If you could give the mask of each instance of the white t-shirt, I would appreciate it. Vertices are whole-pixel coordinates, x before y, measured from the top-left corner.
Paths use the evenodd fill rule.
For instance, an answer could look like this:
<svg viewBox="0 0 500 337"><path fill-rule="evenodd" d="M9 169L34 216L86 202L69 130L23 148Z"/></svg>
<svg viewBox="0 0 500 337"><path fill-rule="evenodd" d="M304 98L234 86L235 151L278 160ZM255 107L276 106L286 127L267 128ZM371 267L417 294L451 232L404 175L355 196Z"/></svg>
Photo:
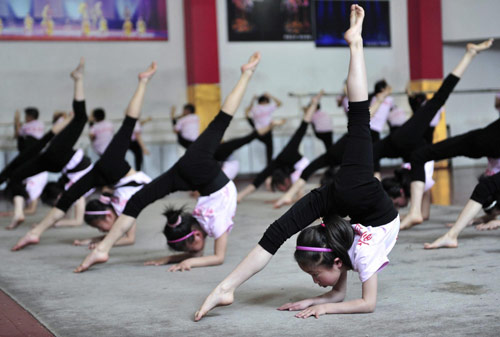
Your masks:
<svg viewBox="0 0 500 337"><path fill-rule="evenodd" d="M38 198L42 193L44 188L47 183L48 179L48 172L42 172L34 176L29 177L25 179L26 189L29 198L27 202L29 203L32 202Z"/></svg>
<svg viewBox="0 0 500 337"><path fill-rule="evenodd" d="M119 181L114 187L113 197L111 199L111 205L118 216L120 216L125 208L127 203L133 195L142 189L145 185L150 183L152 179L141 171L139 171L132 175L121 178Z"/></svg>
<svg viewBox="0 0 500 337"><path fill-rule="evenodd" d="M92 142L92 147L97 154L102 155L109 144L113 138L114 130L113 124L107 120L102 120L102 121L94 123L89 130L90 135L94 136L94 140Z"/></svg>
<svg viewBox="0 0 500 337"><path fill-rule="evenodd" d="M217 239L226 232L229 232L232 228L234 223L233 218L235 215L237 204L237 191L232 179L226 185L219 190L207 196L199 197L192 214L197 220L208 236L213 237Z"/></svg>
<svg viewBox="0 0 500 337"><path fill-rule="evenodd" d="M431 119L430 126L432 127L436 127L439 122L441 118L441 115L444 110L444 107L441 107L436 114L432 120Z"/></svg>
<svg viewBox="0 0 500 337"><path fill-rule="evenodd" d="M317 110L313 115L312 119L312 123L316 132L331 132L333 128L332 123L332 119L330 115L326 112L321 110Z"/></svg>
<svg viewBox="0 0 500 337"><path fill-rule="evenodd" d="M42 137L44 133L44 123L39 120L33 120L31 121L23 124L20 129L19 132L19 136L25 137L26 136L31 136L37 139L43 138Z"/></svg>
<svg viewBox="0 0 500 337"><path fill-rule="evenodd" d="M360 224L353 224L352 227L355 232L354 242L348 252L354 271L358 272L361 282L365 282L376 273L384 268L389 262L388 255L394 246L398 236L400 225L399 214L395 219L386 225L375 227L370 226L366 227Z"/></svg>
<svg viewBox="0 0 500 337"><path fill-rule="evenodd" d="M294 164L294 172L292 172L291 177L291 182L294 183L299 179L304 169L308 166L310 162L307 158L303 156L301 159Z"/></svg>
<svg viewBox="0 0 500 337"><path fill-rule="evenodd" d="M195 141L199 134L199 129L200 125L199 116L193 113L191 113L179 119L175 125L174 129L180 133L182 137L190 141Z"/></svg>
<svg viewBox="0 0 500 337"><path fill-rule="evenodd" d="M396 106L394 106L394 107L390 112L388 118L388 123L393 127L397 127L401 126L406 122L407 118L406 113L403 109Z"/></svg>
<svg viewBox="0 0 500 337"><path fill-rule="evenodd" d="M394 105L393 99L390 95L384 99L384 100L371 118L370 123L370 129L378 132L381 132L386 122L390 112ZM375 101L377 97L373 97L370 103L371 106Z"/></svg>
<svg viewBox="0 0 500 337"><path fill-rule="evenodd" d="M257 104L252 107L250 114L255 124L255 128L258 129L264 128L270 125L272 121L272 114L277 108L277 104L273 101L269 102L271 103L265 104Z"/></svg>

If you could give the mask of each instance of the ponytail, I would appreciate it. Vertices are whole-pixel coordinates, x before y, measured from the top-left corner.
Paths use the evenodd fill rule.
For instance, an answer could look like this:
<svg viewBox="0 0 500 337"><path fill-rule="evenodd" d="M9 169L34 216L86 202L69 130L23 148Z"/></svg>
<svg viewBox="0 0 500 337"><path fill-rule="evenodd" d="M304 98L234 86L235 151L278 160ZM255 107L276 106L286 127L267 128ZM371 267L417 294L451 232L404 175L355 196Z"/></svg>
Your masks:
<svg viewBox="0 0 500 337"><path fill-rule="evenodd" d="M196 219L189 212L185 212L185 208L184 206L180 208L167 207L163 214L168 219L163 232L167 240L168 246L174 250L179 251L187 251L186 243L191 243L194 239L192 235L196 229L206 235Z"/></svg>
<svg viewBox="0 0 500 337"><path fill-rule="evenodd" d="M352 245L354 240L354 232L350 223L336 214L326 216L323 224L306 228L299 235L297 239L297 246L301 249L297 249L294 254L295 259L301 267L311 267L324 266L330 268L332 267L336 258L340 258L343 264L349 269L353 268L348 252Z"/></svg>

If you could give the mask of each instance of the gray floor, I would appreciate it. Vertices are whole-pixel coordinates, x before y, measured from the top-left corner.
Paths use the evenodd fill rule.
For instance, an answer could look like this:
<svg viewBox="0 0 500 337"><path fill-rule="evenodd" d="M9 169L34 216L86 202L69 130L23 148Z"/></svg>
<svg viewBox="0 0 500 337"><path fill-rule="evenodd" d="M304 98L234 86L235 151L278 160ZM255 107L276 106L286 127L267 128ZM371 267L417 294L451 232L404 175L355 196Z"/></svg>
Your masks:
<svg viewBox="0 0 500 337"><path fill-rule="evenodd" d="M228 336L238 335L271 336L337 335L344 336L498 336L500 329L498 302L500 291L498 264L500 231L478 232L471 228L465 230L458 249L433 251L423 251L422 244L435 238L446 230L443 224L456 218L460 207L434 207L429 222L402 233L390 256L391 263L379 276L378 305L375 313L364 315L330 315L305 320L293 318L293 313L276 311L275 308L286 302L321 294L324 290L315 285L307 274L301 272L293 259L294 238L288 241L271 262L266 269L240 288L233 306L215 309L210 316L197 323L192 322L193 314L213 287L226 275L256 243L265 229L284 210L273 210L262 201L275 197L269 193L259 191L238 207L235 226L231 234L226 261L222 266L196 269L181 273L168 273L165 267L144 267L143 261L167 254L164 237L161 233L163 220L160 213L166 202L159 202L149 207L139 218L138 237L135 246L113 249L109 262L80 275L71 273L88 252L84 248L71 246L72 240L98 234L91 228L54 229L47 232L39 245L11 254L10 248L29 226L43 215L43 209L18 229L11 232L0 230L0 287L31 312L57 336ZM348 278L348 299L360 297L361 288L357 273L350 272ZM178 205L195 203L185 194L175 194L171 199ZM213 241L208 240L206 253L211 253Z"/></svg>

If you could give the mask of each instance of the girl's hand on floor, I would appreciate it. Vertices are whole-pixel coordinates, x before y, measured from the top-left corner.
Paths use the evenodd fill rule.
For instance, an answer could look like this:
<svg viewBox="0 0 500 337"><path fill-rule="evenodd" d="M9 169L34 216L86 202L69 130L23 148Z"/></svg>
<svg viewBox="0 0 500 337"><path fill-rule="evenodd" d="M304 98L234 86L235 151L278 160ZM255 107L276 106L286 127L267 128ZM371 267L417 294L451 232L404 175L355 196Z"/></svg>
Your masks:
<svg viewBox="0 0 500 337"><path fill-rule="evenodd" d="M326 314L326 309L325 311L324 305L314 305L296 314L295 317L300 318L307 318L311 316L314 316L315 318L319 318L319 316Z"/></svg>
<svg viewBox="0 0 500 337"><path fill-rule="evenodd" d="M85 239L83 240L74 240L73 245L78 246L84 246L88 245L92 243L92 240L90 239Z"/></svg>
<svg viewBox="0 0 500 337"><path fill-rule="evenodd" d="M178 271L187 271L191 270L191 265L189 262L185 262L188 260L186 260L169 268L169 271L173 272Z"/></svg>

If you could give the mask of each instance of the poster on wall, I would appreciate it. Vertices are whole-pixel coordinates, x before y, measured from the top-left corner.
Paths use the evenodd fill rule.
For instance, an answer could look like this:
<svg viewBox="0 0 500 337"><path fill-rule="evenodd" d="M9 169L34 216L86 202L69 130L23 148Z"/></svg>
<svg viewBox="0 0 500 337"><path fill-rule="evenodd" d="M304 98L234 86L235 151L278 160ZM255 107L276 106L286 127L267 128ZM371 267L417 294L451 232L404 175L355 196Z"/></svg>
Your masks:
<svg viewBox="0 0 500 337"><path fill-rule="evenodd" d="M387 47L391 47L389 1L385 0L361 1L344 1L318 0L313 2L314 36L315 44L319 47L342 46L347 46L343 36L349 26L350 6L356 3L363 7L365 11L365 17L363 25L363 41L365 46Z"/></svg>
<svg viewBox="0 0 500 337"><path fill-rule="evenodd" d="M167 0L29 0L0 0L0 40L54 40L111 41L115 40L124 41L135 41L168 40L167 19Z"/></svg>
<svg viewBox="0 0 500 337"><path fill-rule="evenodd" d="M311 11L311 0L227 0L228 26L228 31L229 41L297 41L312 40Z"/></svg>

